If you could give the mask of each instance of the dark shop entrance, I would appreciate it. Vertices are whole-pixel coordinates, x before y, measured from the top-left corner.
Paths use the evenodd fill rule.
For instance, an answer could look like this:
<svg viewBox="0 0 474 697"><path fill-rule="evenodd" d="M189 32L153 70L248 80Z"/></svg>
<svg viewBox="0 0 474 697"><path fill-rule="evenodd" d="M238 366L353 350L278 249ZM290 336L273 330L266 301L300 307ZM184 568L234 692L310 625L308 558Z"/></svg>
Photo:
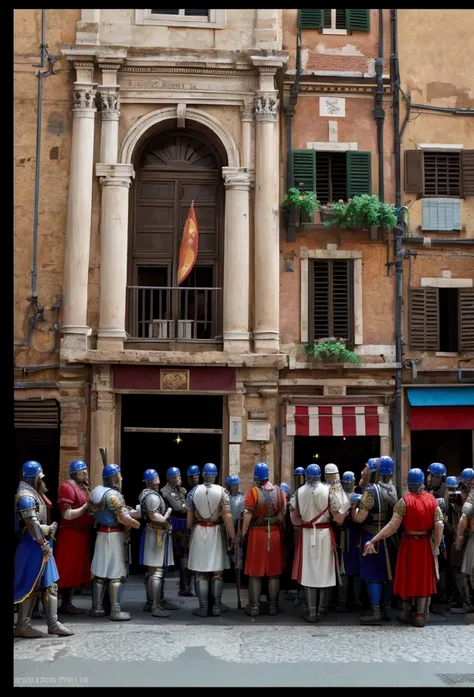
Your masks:
<svg viewBox="0 0 474 697"><path fill-rule="evenodd" d="M162 488L166 483L166 472L169 467L176 466L181 470L183 487L187 490L186 471L189 465L196 464L201 468L206 462L212 462L217 465L221 478L223 406L223 396L167 395L122 395L121 466L123 477L123 492L127 505L134 507L138 504L138 496L143 487L142 476L145 469L152 468L158 470ZM131 574L144 572L138 565L139 541L141 530L131 530L132 556Z"/></svg>
<svg viewBox="0 0 474 697"><path fill-rule="evenodd" d="M295 468L299 466L305 467L311 464L318 464L324 474L324 466L329 463L337 464L341 475L348 470L354 472L357 480L368 458L380 456L380 438L376 436L321 436L295 436L294 449L294 462Z"/></svg>

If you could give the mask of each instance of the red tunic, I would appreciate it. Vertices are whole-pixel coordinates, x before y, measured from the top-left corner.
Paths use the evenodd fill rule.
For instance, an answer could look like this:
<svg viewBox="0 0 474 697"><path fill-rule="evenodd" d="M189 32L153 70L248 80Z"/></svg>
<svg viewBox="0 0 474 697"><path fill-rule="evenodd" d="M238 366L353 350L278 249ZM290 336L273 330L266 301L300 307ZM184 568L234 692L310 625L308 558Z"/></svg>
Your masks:
<svg viewBox="0 0 474 697"><path fill-rule="evenodd" d="M255 577L270 576L280 576L285 565L284 542L280 526L276 524L270 525L270 536L268 532L268 526L266 525L251 527L249 531L245 570L245 574ZM252 511L254 520L262 517L268 514L270 505L262 501L255 486L247 493L245 501L245 508ZM283 491L269 483L264 488L272 497L273 503L271 516L276 517L278 513L284 513L286 508L286 499Z"/></svg>
<svg viewBox="0 0 474 697"><path fill-rule="evenodd" d="M434 559L431 546L430 533L417 537L407 534L403 534L401 542L396 567L393 592L403 599L414 597L428 597L436 593L436 576ZM434 514L438 504L432 495L425 491L419 494L406 493L403 497L406 507L406 513L403 517L402 527L403 531L430 532L434 526Z"/></svg>
<svg viewBox="0 0 474 697"><path fill-rule="evenodd" d="M55 554L55 559L59 574L58 587L63 588L70 588L91 582L90 559L90 533L94 523L94 518L87 513L83 513L80 517L73 520L66 520L62 517ZM71 479L59 485L58 498L58 507L62 512L69 507L73 509L80 508L86 501L88 497L87 491L78 485Z"/></svg>

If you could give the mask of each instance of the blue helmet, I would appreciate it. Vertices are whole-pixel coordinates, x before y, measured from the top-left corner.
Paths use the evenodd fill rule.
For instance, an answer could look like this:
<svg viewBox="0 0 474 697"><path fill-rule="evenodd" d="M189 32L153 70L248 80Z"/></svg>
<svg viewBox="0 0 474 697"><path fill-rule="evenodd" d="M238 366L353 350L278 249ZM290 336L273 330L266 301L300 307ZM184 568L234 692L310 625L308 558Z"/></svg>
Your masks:
<svg viewBox="0 0 474 697"><path fill-rule="evenodd" d="M437 462L431 464L428 468L428 472L434 477L442 477L446 475L447 471L445 465L441 463Z"/></svg>
<svg viewBox="0 0 474 697"><path fill-rule="evenodd" d="M22 471L22 477L25 479L30 479L36 477L42 470L42 466L36 461L28 461L23 464Z"/></svg>
<svg viewBox="0 0 474 697"><path fill-rule="evenodd" d="M321 470L318 464L310 464L306 469L305 475L307 479L310 478L314 478L321 477Z"/></svg>
<svg viewBox="0 0 474 697"><path fill-rule="evenodd" d="M355 481L355 477L354 473L350 471L347 471L343 473L342 478L342 482L351 482L351 483Z"/></svg>
<svg viewBox="0 0 474 697"><path fill-rule="evenodd" d="M102 471L102 478L105 479L113 476L120 472L120 467L116 464L109 464L104 467Z"/></svg>
<svg viewBox="0 0 474 697"><path fill-rule="evenodd" d="M357 504L359 503L362 497L362 494L358 494L356 493L352 495L351 499L351 503L354 504L354 503Z"/></svg>
<svg viewBox="0 0 474 697"><path fill-rule="evenodd" d="M254 479L256 482L265 481L269 479L269 470L268 465L262 462L256 464L254 468ZM303 467L302 469L303 473L304 474Z"/></svg>
<svg viewBox="0 0 474 697"><path fill-rule="evenodd" d="M197 475L201 474L200 473L199 467L196 465L192 465L188 467L187 472L187 476L189 477Z"/></svg>
<svg viewBox="0 0 474 697"><path fill-rule="evenodd" d="M229 475L226 479L226 486L229 486L236 485L240 484L240 480L239 476L235 475Z"/></svg>
<svg viewBox="0 0 474 697"><path fill-rule="evenodd" d="M472 482L474 479L474 469L470 468L465 468L461 473L461 480L467 482Z"/></svg>
<svg viewBox="0 0 474 697"><path fill-rule="evenodd" d="M167 470L166 475L169 478L173 478L181 475L179 468L175 467L171 467Z"/></svg>
<svg viewBox="0 0 474 697"><path fill-rule="evenodd" d="M371 472L376 472L379 468L380 463L380 459L378 458L369 458L367 462L367 464Z"/></svg>
<svg viewBox="0 0 474 697"><path fill-rule="evenodd" d="M407 483L410 485L420 485L424 483L425 476L422 470L418 468L414 468L409 471L407 477Z"/></svg>
<svg viewBox="0 0 474 697"><path fill-rule="evenodd" d="M453 476L448 476L446 480L446 486L455 488L458 486L458 482L457 477Z"/></svg>
<svg viewBox="0 0 474 697"><path fill-rule="evenodd" d="M143 476L143 480L144 482L151 481L156 478L160 478L156 470L152 469L148 469L144 471Z"/></svg>
<svg viewBox="0 0 474 697"><path fill-rule="evenodd" d="M80 471L87 469L87 464L82 460L73 460L69 465L69 474L71 475Z"/></svg>
<svg viewBox="0 0 474 697"><path fill-rule="evenodd" d="M297 467L294 472L295 477L296 476L303 475L305 474L305 471L303 467Z"/></svg>
<svg viewBox="0 0 474 697"><path fill-rule="evenodd" d="M212 463L206 463L203 468L203 478L204 476L211 477L217 477L218 473L218 471L216 465Z"/></svg>
<svg viewBox="0 0 474 697"><path fill-rule="evenodd" d="M284 482L280 484L280 489L284 492L286 496L290 496L290 488L288 484Z"/></svg>
<svg viewBox="0 0 474 697"><path fill-rule="evenodd" d="M387 456L381 456L379 459L379 474L383 476L384 475L392 475L395 467L394 462L391 457Z"/></svg>

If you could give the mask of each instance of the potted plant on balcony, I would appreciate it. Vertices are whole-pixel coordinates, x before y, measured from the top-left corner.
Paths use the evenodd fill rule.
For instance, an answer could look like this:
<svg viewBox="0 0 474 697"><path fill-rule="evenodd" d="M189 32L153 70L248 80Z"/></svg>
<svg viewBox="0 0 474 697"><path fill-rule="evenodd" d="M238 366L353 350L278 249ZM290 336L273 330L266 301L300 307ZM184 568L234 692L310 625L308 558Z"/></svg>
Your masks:
<svg viewBox="0 0 474 697"><path fill-rule="evenodd" d="M359 196L355 196L346 203L342 199L336 203L325 207L325 219L323 224L327 227L337 227L341 229L366 230L373 232L380 228L390 232L396 226L397 222L396 210L394 205L381 202L376 195L363 194Z"/></svg>
<svg viewBox="0 0 474 697"><path fill-rule="evenodd" d="M319 209L320 203L317 199L314 192L303 192L297 188L291 187L287 192L286 196L282 202L282 206L288 216L288 226L299 228L302 223L313 221L314 212Z"/></svg>
<svg viewBox="0 0 474 697"><path fill-rule="evenodd" d="M319 339L314 342L310 342L305 345L305 352L310 358L329 363L338 364L351 363L356 364L360 364L362 360L360 356L346 347L346 340L342 338L329 337Z"/></svg>

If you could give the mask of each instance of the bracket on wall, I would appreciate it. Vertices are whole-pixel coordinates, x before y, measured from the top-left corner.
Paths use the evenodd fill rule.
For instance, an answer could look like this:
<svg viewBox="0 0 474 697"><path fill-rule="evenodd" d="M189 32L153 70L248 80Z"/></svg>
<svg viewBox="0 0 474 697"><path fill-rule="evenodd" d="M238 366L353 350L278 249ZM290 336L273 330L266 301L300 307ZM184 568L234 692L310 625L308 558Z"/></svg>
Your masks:
<svg viewBox="0 0 474 697"><path fill-rule="evenodd" d="M414 383L417 382L418 366L421 362L421 359L418 359L414 358L412 359L408 359L404 362L407 368L411 368L412 376L412 380Z"/></svg>

